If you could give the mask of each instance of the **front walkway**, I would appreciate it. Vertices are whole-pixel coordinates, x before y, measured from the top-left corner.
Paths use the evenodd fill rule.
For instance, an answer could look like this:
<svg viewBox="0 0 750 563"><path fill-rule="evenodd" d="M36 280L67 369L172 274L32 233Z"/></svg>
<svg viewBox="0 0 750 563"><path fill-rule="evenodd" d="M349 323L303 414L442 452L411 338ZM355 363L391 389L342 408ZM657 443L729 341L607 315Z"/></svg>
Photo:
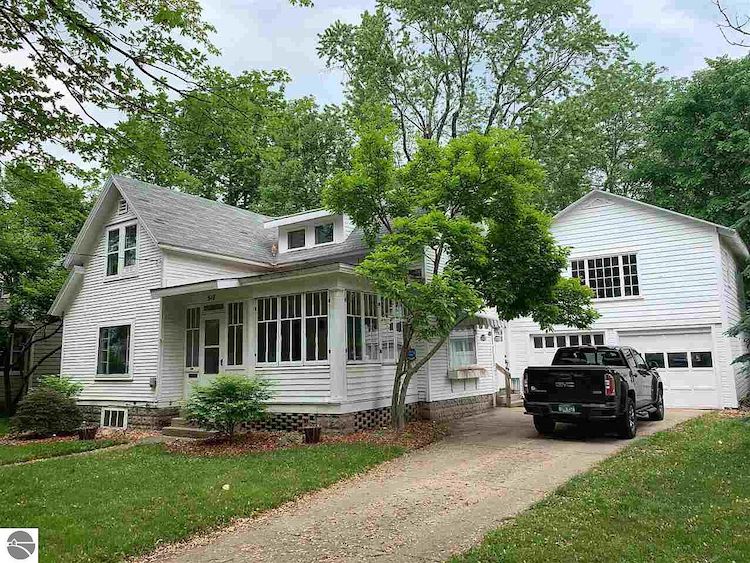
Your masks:
<svg viewBox="0 0 750 563"><path fill-rule="evenodd" d="M572 477L631 443L607 436L585 436L575 427L566 427L553 438L538 437L529 417L522 414L522 409L500 409L459 422L452 436L442 442L387 463L363 475L262 514L258 518L244 521L231 529L187 545L167 548L150 556L151 561L223 563L246 561L280 562L442 561L452 553L464 551L481 540L485 533L529 506ZM665 422L640 421L639 436L648 435L699 415L702 411L668 410Z"/></svg>

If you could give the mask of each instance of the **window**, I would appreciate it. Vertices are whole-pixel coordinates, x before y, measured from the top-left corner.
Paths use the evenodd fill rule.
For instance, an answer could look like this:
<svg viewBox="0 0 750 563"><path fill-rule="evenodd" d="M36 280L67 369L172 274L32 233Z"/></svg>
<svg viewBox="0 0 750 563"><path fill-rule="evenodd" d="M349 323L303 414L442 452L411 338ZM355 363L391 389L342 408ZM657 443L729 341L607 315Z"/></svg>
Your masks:
<svg viewBox="0 0 750 563"><path fill-rule="evenodd" d="M579 335L570 335L569 338L569 345L572 346L577 346L580 344L580 340Z"/></svg>
<svg viewBox="0 0 750 563"><path fill-rule="evenodd" d="M598 365L620 367L624 367L625 364L620 354L614 350L592 350L573 349L570 348L561 350L557 353L556 360L557 365ZM626 355L628 351L623 351Z"/></svg>
<svg viewBox="0 0 750 563"><path fill-rule="evenodd" d="M658 353L645 353L645 357L647 364L650 366L655 363L658 368L665 368L664 354L660 352Z"/></svg>
<svg viewBox="0 0 750 563"><path fill-rule="evenodd" d="M449 339L449 368L453 370L477 364L475 341L474 334L460 334L454 335L452 334Z"/></svg>
<svg viewBox="0 0 750 563"><path fill-rule="evenodd" d="M306 352L305 356L307 361L318 361L327 360L328 356L328 291L320 291L305 294L305 314Z"/></svg>
<svg viewBox="0 0 750 563"><path fill-rule="evenodd" d="M103 408L101 412L101 427L124 429L127 429L127 409Z"/></svg>
<svg viewBox="0 0 750 563"><path fill-rule="evenodd" d="M185 358L185 367L195 369L199 368L200 337L200 308L188 308L186 312L186 335Z"/></svg>
<svg viewBox="0 0 750 563"><path fill-rule="evenodd" d="M130 270L136 265L137 253L137 224L131 224L129 225L116 227L107 231L106 276L115 276L124 271Z"/></svg>
<svg viewBox="0 0 750 563"><path fill-rule="evenodd" d="M604 345L604 333L595 333L591 334L550 335L532 336L533 340L533 345L535 349L546 349L555 350L564 347L569 346L573 347L581 345Z"/></svg>
<svg viewBox="0 0 750 563"><path fill-rule="evenodd" d="M119 325L121 326L103 327L99 328L99 339L98 362L97 374L102 375L127 375L129 372L130 343L131 329L131 325Z"/></svg>
<svg viewBox="0 0 750 563"><path fill-rule="evenodd" d="M257 326L257 362L264 363L276 362L277 356L276 350L277 344L277 325L278 309L276 297L257 299L257 311L258 315Z"/></svg>
<svg viewBox="0 0 750 563"><path fill-rule="evenodd" d="M334 238L334 223L326 223L328 224L317 225L315 228L315 245L333 242Z"/></svg>
<svg viewBox="0 0 750 563"><path fill-rule="evenodd" d="M670 368L688 368L688 354L685 352L679 352L677 353L668 353L667 356L668 360L668 364Z"/></svg>
<svg viewBox="0 0 750 563"><path fill-rule="evenodd" d="M363 311L364 333L364 358L368 361L378 361L380 348L379 337L379 327L377 307L378 300L376 295L365 293L363 296Z"/></svg>
<svg viewBox="0 0 750 563"><path fill-rule="evenodd" d="M543 348L543 338L540 336L537 336L533 337L534 344L534 348L539 349Z"/></svg>
<svg viewBox="0 0 750 563"><path fill-rule="evenodd" d="M306 236L305 229L301 229L297 230L288 232L287 237L287 245L289 249L293 249L305 247L306 243Z"/></svg>
<svg viewBox="0 0 750 563"><path fill-rule="evenodd" d="M281 362L299 362L302 358L302 295L298 294L280 297L280 316L281 320L280 324L281 334Z"/></svg>
<svg viewBox="0 0 750 563"><path fill-rule="evenodd" d="M380 335L381 339L381 345L382 361L387 362L393 362L397 360L400 355L403 344L403 324L401 320L402 311L400 305L387 298L381 298L380 303L381 331Z"/></svg>
<svg viewBox="0 0 750 563"><path fill-rule="evenodd" d="M587 285L593 289L595 298L600 299L640 296L636 254L625 254L612 256L584 259L571 260L571 276L580 280L582 284Z"/></svg>
<svg viewBox="0 0 750 563"><path fill-rule="evenodd" d="M258 320L257 325L257 355L258 363L286 363L308 361L322 361L328 359L328 291L320 291L308 293L257 299Z"/></svg>
<svg viewBox="0 0 750 563"><path fill-rule="evenodd" d="M581 345L591 345L592 342L591 335L582 335L581 338Z"/></svg>
<svg viewBox="0 0 750 563"><path fill-rule="evenodd" d="M545 336L544 339L546 348L554 348L555 346L555 341L554 336Z"/></svg>
<svg viewBox="0 0 750 563"><path fill-rule="evenodd" d="M557 347L565 347L566 345L566 337L564 336L556 336L556 343Z"/></svg>
<svg viewBox="0 0 750 563"><path fill-rule="evenodd" d="M636 366L636 368L643 368L644 366L648 366L647 362L646 361L637 351L633 350L632 349L633 358L635 362Z"/></svg>
<svg viewBox="0 0 750 563"><path fill-rule="evenodd" d="M240 302L228 303L227 345L227 365L243 365L244 361L243 348L244 328L244 303Z"/></svg>
<svg viewBox="0 0 750 563"><path fill-rule="evenodd" d="M347 305L347 359L350 361L359 361L363 359L363 339L361 319L362 312L361 293L354 291L347 291L346 299Z"/></svg>
<svg viewBox="0 0 750 563"><path fill-rule="evenodd" d="M594 345L604 345L604 335L600 333L593 335L593 341Z"/></svg>
<svg viewBox="0 0 750 563"><path fill-rule="evenodd" d="M713 366L712 361L712 352L691 352L691 363L693 368L710 368Z"/></svg>

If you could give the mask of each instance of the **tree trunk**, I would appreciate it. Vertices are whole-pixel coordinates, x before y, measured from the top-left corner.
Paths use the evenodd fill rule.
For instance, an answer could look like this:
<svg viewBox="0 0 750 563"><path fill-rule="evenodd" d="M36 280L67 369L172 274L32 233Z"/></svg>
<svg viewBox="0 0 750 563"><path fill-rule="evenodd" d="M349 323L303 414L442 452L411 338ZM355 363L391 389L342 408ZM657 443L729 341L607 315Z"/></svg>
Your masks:
<svg viewBox="0 0 750 563"><path fill-rule="evenodd" d="M13 407L11 381L12 353L12 345L14 337L15 327L15 322L12 321L9 326L6 341L7 342L3 343L5 350L3 357L3 367L2 365L3 373L4 403L7 414L11 416L16 413Z"/></svg>

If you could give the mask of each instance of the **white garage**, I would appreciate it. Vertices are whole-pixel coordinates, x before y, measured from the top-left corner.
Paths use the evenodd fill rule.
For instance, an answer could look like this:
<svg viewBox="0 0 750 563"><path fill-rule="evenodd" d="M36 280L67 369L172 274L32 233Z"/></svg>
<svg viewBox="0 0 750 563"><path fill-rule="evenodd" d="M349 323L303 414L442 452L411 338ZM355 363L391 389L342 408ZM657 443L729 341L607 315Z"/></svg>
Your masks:
<svg viewBox="0 0 750 563"><path fill-rule="evenodd" d="M664 385L664 398L667 407L682 407L715 408L720 407L719 378L717 371L711 327L688 329L690 330L647 332L620 332L620 345L633 347L641 353L649 364L656 363Z"/></svg>

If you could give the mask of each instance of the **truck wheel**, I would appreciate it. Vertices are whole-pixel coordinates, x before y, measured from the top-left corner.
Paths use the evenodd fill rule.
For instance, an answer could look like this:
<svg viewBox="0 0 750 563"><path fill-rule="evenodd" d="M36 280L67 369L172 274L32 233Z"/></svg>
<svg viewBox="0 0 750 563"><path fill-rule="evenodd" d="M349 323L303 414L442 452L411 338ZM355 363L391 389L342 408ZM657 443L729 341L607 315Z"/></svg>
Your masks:
<svg viewBox="0 0 750 563"><path fill-rule="evenodd" d="M549 435L553 433L556 425L555 421L552 418L544 416L534 416L533 419L534 425L536 429L540 434L545 435Z"/></svg>
<svg viewBox="0 0 750 563"><path fill-rule="evenodd" d="M637 420L634 402L629 396L626 401L625 410L624 414L618 419L616 424L619 437L625 439L631 439L635 437L637 433Z"/></svg>
<svg viewBox="0 0 750 563"><path fill-rule="evenodd" d="M657 392L657 399L655 405L655 409L649 412L649 419L653 421L660 421L664 419L665 415L665 410L663 396L663 392L660 387Z"/></svg>

